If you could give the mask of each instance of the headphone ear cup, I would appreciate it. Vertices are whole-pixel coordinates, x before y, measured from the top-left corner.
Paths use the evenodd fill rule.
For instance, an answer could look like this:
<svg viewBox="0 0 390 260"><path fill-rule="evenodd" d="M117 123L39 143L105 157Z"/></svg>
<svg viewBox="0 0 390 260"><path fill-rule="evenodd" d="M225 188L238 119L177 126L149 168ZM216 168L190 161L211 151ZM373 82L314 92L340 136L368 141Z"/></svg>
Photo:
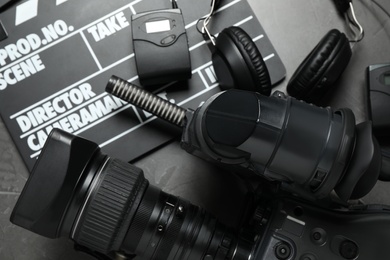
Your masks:
<svg viewBox="0 0 390 260"><path fill-rule="evenodd" d="M290 95L298 99L304 100L311 103L316 103L334 84L346 67L352 55L352 52L347 38L344 33L342 33L335 28L327 33L305 59L292 76L287 86L287 90Z"/></svg>
<svg viewBox="0 0 390 260"><path fill-rule="evenodd" d="M235 88L252 91L255 91L268 96L270 95L272 86L268 70L260 53L255 44L247 33L242 29L238 27L230 27L224 29L217 38L215 48L212 55L212 59L215 72L222 89L228 89Z"/></svg>

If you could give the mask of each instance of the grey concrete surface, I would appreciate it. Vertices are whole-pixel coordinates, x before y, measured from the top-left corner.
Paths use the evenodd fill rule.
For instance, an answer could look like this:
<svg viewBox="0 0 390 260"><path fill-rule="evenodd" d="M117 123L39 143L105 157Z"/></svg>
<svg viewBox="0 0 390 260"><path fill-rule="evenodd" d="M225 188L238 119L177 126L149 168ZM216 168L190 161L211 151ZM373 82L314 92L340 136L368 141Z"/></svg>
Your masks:
<svg viewBox="0 0 390 260"><path fill-rule="evenodd" d="M242 187L236 179L211 165L182 151L177 142L173 142L134 163L143 168L146 176L152 184L159 186L165 191L182 197L210 211L226 223L234 223L239 213L237 209L242 202L243 197L240 191ZM275 89L284 90L289 79L299 64L324 34L332 28L338 28L344 32L348 29L342 18L338 14L331 0L248 0L263 27L264 27L287 69L287 78ZM32 260L91 259L91 257L73 251L73 243L66 238L54 240L47 239L15 226L9 222L9 217L21 191L29 175L4 125L0 119L0 260ZM368 65L373 64L390 62L390 18L374 4L369 0L354 0L356 14L365 29L365 39L354 47L352 59L347 69L338 82L334 92L326 98L324 105L330 105L335 108L348 107L353 110L359 123L367 119L365 100L365 70ZM365 202L390 204L390 184L378 183L374 190L365 198ZM385 0L377 0L390 12L390 2Z"/></svg>

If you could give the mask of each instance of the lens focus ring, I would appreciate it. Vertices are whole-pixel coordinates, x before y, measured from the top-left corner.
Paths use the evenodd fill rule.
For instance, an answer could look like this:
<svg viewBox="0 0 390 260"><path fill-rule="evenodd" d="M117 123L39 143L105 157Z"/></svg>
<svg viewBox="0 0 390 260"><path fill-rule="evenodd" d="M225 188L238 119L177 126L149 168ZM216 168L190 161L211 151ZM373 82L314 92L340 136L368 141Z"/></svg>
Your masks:
<svg viewBox="0 0 390 260"><path fill-rule="evenodd" d="M116 159L108 161L96 178L93 183L83 209L76 224L73 238L77 243L94 250L105 254L113 250L118 250L124 237L132 218L135 213L135 209L139 202L148 184L144 177L141 169Z"/></svg>

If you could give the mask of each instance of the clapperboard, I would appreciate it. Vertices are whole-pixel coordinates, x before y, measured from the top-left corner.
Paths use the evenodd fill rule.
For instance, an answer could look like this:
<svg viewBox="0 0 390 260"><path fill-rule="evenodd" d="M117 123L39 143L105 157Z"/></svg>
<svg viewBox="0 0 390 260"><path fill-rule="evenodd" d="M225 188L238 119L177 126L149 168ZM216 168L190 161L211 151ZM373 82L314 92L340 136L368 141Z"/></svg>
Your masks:
<svg viewBox="0 0 390 260"><path fill-rule="evenodd" d="M138 80L131 39L131 15L152 10L171 8L171 2L167 0L117 0L113 1L99 0L27 0L19 3L1 15L2 33L8 36L0 42L0 113L29 170L39 155L47 136L54 127L82 136L98 143L105 153L123 160L130 161L165 143L180 133L178 129L104 92L105 85L112 74L138 84ZM177 0L178 4L183 14L187 31L191 58L192 78L187 82L174 82L150 90L166 99L187 108L196 108L203 101L220 90L212 67L210 50L197 28L198 19L208 14L210 7L210 0ZM272 83L282 80L285 75L285 68L247 2L243 0L225 0L218 9L210 26L212 33L216 34L224 28L233 25L240 26L249 33L261 51L271 74Z"/></svg>

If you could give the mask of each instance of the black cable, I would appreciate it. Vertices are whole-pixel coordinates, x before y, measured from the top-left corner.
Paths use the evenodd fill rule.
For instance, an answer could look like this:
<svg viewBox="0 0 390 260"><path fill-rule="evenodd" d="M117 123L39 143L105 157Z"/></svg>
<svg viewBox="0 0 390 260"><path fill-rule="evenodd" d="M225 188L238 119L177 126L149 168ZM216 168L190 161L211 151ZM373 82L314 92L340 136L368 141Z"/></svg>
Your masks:
<svg viewBox="0 0 390 260"><path fill-rule="evenodd" d="M363 31L360 37L358 38L360 39L354 40L349 40L350 43L357 43L363 40L365 34L364 31Z"/></svg>
<svg viewBox="0 0 390 260"><path fill-rule="evenodd" d="M172 2L172 9L178 9L178 6L176 0L171 0Z"/></svg>
<svg viewBox="0 0 390 260"><path fill-rule="evenodd" d="M202 22L206 19L205 18L201 18L197 21L196 26L196 28L199 33L203 35L206 34L200 29L204 26L202 24L202 27L200 28L199 27L200 22L204 23Z"/></svg>
<svg viewBox="0 0 390 260"><path fill-rule="evenodd" d="M364 37L364 32L362 33L360 38L356 40L348 40L349 43L358 43L362 41Z"/></svg>
<svg viewBox="0 0 390 260"><path fill-rule="evenodd" d="M211 6L210 4L211 9L209 14L202 18L198 19L196 26L197 31L203 36L206 41L207 41L210 40L213 44L214 46L214 40L216 37L207 30L207 25L209 22L211 18L215 13L217 9L217 6L221 4L222 0L211 0ZM204 23L200 30L199 28L199 25L201 21L202 22ZM206 25L205 22L206 20L208 20Z"/></svg>

